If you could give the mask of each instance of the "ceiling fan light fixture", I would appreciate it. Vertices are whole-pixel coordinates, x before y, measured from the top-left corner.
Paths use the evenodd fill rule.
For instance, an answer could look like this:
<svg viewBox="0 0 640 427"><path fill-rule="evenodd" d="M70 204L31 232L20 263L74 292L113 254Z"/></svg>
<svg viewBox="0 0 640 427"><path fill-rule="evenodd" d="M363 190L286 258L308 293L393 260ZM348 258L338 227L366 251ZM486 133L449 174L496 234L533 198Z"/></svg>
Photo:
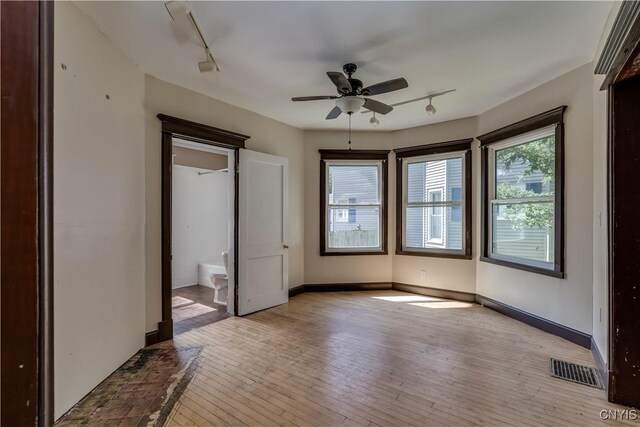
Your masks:
<svg viewBox="0 0 640 427"><path fill-rule="evenodd" d="M380 125L380 121L376 118L375 111L369 122L372 126L377 127Z"/></svg>
<svg viewBox="0 0 640 427"><path fill-rule="evenodd" d="M357 96L346 96L341 98L336 101L336 105L339 107L342 112L348 114L352 114L360 110L365 103L365 99L361 97Z"/></svg>
<svg viewBox="0 0 640 427"><path fill-rule="evenodd" d="M429 104L426 106L425 111L426 111L428 115L432 116L436 114L436 109L432 104L432 100L433 99L429 98Z"/></svg>

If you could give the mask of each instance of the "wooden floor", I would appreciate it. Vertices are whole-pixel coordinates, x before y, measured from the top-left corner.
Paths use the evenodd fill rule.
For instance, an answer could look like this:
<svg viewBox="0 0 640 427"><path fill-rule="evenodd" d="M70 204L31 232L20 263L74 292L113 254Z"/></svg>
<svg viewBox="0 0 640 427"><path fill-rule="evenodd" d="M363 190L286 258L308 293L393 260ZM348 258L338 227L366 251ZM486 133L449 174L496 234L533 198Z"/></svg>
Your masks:
<svg viewBox="0 0 640 427"><path fill-rule="evenodd" d="M160 346L204 346L195 363L194 374L169 414L165 426L261 425L314 426L460 426L475 425L498 426L547 426L616 424L611 421L602 421L599 416L601 409L626 409L607 402L603 391L549 377L549 356L594 366L590 351L474 304L447 301L394 291L307 293L296 296L287 304L242 318L234 317L187 332Z"/></svg>
<svg viewBox="0 0 640 427"><path fill-rule="evenodd" d="M193 329L201 327L229 317L226 306L214 303L214 289L205 286L197 285L193 285L180 288L174 289L172 293L172 316L174 323L174 335L178 335Z"/></svg>

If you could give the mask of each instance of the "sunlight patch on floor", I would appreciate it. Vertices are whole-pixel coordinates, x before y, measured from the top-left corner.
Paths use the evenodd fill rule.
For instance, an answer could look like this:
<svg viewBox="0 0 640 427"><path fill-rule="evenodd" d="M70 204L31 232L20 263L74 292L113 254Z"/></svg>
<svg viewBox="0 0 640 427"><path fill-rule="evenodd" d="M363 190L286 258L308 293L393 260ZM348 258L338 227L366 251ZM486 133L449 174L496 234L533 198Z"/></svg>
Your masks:
<svg viewBox="0 0 640 427"><path fill-rule="evenodd" d="M186 319L212 312L217 311L217 309L212 307L197 303L182 307L173 309L173 318L174 322L177 322Z"/></svg>
<svg viewBox="0 0 640 427"><path fill-rule="evenodd" d="M194 303L194 301L190 299L178 296L173 296L172 299L172 307L175 307Z"/></svg>
<svg viewBox="0 0 640 427"><path fill-rule="evenodd" d="M424 307L434 309L451 308L468 308L473 306L473 304L469 303L454 301L441 301L429 302L409 303L409 305Z"/></svg>
<svg viewBox="0 0 640 427"><path fill-rule="evenodd" d="M385 301L405 303L409 305L417 306L421 307L438 309L445 308L468 308L473 306L473 304L469 303L449 300L433 297L417 295L396 295L392 296L381 296L371 297L371 298Z"/></svg>
<svg viewBox="0 0 640 427"><path fill-rule="evenodd" d="M376 299L383 300L393 302L417 302L440 301L445 301L441 299L433 297L413 295L403 295L401 296L378 296L371 298Z"/></svg>

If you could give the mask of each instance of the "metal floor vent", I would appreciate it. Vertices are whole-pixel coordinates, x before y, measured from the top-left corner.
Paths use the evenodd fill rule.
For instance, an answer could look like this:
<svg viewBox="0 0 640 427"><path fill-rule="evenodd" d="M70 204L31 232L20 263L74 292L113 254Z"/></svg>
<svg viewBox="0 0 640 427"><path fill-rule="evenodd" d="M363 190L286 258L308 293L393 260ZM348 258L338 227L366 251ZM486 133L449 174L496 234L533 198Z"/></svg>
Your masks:
<svg viewBox="0 0 640 427"><path fill-rule="evenodd" d="M591 367L571 363L551 358L550 361L550 375L554 377L600 389L602 388L598 373L596 369Z"/></svg>

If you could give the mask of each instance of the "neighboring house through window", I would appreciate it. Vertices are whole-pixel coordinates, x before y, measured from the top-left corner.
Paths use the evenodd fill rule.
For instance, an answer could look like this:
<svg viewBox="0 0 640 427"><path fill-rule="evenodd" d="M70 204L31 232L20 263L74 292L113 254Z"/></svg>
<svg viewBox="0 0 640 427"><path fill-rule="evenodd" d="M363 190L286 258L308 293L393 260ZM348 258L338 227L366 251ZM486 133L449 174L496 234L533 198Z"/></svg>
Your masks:
<svg viewBox="0 0 640 427"><path fill-rule="evenodd" d="M471 139L466 139L441 143L396 149L397 170L396 181L396 214L397 228L396 253L401 254L467 258L471 258L471 204L470 200L471 184Z"/></svg>
<svg viewBox="0 0 640 427"><path fill-rule="evenodd" d="M563 278L563 199L562 194L563 158L563 114L565 107L556 109L478 137L481 142L482 160L482 181L485 186L482 198L484 214L482 256L480 260Z"/></svg>
<svg viewBox="0 0 640 427"><path fill-rule="evenodd" d="M321 158L321 214L321 255L386 254L386 236L387 222L386 207L388 150L320 150Z"/></svg>

